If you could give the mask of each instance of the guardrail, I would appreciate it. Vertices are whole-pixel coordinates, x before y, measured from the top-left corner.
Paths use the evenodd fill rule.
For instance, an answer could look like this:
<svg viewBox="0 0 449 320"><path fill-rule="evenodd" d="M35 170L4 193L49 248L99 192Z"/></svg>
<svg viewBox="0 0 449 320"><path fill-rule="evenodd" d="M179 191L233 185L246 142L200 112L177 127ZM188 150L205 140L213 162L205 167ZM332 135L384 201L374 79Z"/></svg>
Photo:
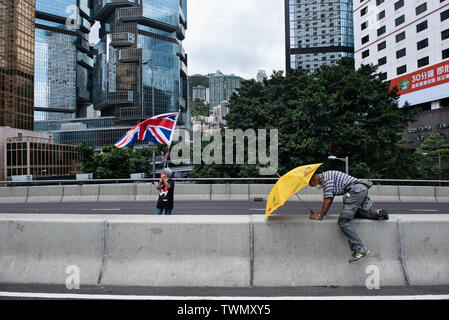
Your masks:
<svg viewBox="0 0 449 320"><path fill-rule="evenodd" d="M116 202L157 201L158 195L156 184L148 183L118 183L114 184L53 185L0 187L0 203L37 203L41 202L50 203L85 202ZM275 183L231 184L212 184L208 183L200 184L188 184L176 183L175 200L180 201L263 201L267 199ZM394 202L449 203L449 187L431 186L411 186L373 185L369 192L369 196L376 202ZM289 201L316 202L321 202L323 198L323 191L307 186L291 197ZM336 197L334 202L341 202L343 197Z"/></svg>
<svg viewBox="0 0 449 320"><path fill-rule="evenodd" d="M21 181L0 181L0 186L13 186L17 185L21 186L53 185L64 185L103 184L136 183L145 183L159 181L159 178L130 179L128 178L118 178L116 179L100 179L78 180L43 180ZM217 177L215 178L172 178L176 182L214 182L219 184L226 183L231 183L247 181L256 181L260 182L267 181L277 181L279 178L264 178L258 177L236 178L223 178ZM421 184L449 184L449 180L424 180L402 179L369 179L376 184L380 185L386 182L391 183L404 183L408 185L412 183Z"/></svg>

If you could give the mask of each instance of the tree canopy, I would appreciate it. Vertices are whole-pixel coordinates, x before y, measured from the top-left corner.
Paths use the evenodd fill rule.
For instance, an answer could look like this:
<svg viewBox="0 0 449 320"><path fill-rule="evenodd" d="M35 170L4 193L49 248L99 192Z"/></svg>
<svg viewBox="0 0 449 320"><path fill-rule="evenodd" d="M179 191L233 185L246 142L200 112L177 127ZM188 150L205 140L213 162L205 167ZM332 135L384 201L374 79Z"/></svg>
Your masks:
<svg viewBox="0 0 449 320"><path fill-rule="evenodd" d="M403 131L409 121L413 121L418 113L417 109L406 106L399 108L397 90L389 91L389 84L380 80L375 67L366 65L354 71L351 61L342 60L337 65L320 67L315 73L310 75L300 69L291 71L285 76L280 72L275 72L261 84L252 80L242 82L242 87L230 98L229 113L226 118L228 127L232 129L279 129L279 173L283 174L298 166L311 163L326 162L321 170L336 169L344 171L344 162L326 160L328 156L349 157L350 174L360 177L379 178L410 177L410 172L407 163L412 152L400 146ZM239 171L246 174L250 172L251 165L231 166L217 166L211 167L203 164L195 168L195 176L212 175L217 177L240 176Z"/></svg>

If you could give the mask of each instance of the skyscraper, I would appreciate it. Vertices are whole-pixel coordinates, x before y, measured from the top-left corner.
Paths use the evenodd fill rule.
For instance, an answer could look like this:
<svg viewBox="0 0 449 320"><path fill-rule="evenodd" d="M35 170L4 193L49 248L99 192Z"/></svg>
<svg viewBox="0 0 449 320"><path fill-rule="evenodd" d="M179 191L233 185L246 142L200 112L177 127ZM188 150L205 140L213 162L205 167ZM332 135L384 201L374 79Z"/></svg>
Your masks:
<svg viewBox="0 0 449 320"><path fill-rule="evenodd" d="M7 126L20 129L33 130L33 111L34 99L33 95L34 65L34 0L0 0L0 126Z"/></svg>
<svg viewBox="0 0 449 320"><path fill-rule="evenodd" d="M91 103L88 85L89 81L89 71L93 66L92 49L89 45L88 36L93 21L90 17L90 9L88 5L88 0L36 0L35 43L35 82L34 86L35 92L35 120L48 120L69 119L85 115L87 106Z"/></svg>
<svg viewBox="0 0 449 320"><path fill-rule="evenodd" d="M344 57L354 57L354 51L353 20L352 13L353 1L347 0L285 0L286 68L287 72L291 69L302 68L311 74L317 68L324 64L332 64Z"/></svg>
<svg viewBox="0 0 449 320"><path fill-rule="evenodd" d="M188 122L187 115L188 86L187 81L187 56L182 46L182 41L185 37L185 30L187 26L187 0L137 0L133 1L119 0L111 1L93 0L93 18L101 23L99 34L100 41L95 47L95 61L93 73L93 86L94 106L97 110L101 110L102 116L113 116L117 119L116 124L126 126L133 125L155 114L182 111L179 121L179 125Z"/></svg>
<svg viewBox="0 0 449 320"><path fill-rule="evenodd" d="M222 101L229 101L231 96L237 89L241 87L241 82L243 79L233 74L229 75L225 75L218 70L215 74L210 76L209 79L210 111L212 112L214 107L220 105Z"/></svg>

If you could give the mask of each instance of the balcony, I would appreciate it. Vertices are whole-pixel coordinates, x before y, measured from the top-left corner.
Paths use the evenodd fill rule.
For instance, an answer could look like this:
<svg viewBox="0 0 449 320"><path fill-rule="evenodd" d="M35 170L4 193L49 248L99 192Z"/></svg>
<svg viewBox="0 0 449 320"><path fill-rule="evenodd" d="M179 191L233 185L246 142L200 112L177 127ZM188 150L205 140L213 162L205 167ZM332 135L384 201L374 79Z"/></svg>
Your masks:
<svg viewBox="0 0 449 320"><path fill-rule="evenodd" d="M77 63L87 69L91 69L93 68L94 60L86 54L81 52L78 52L77 55Z"/></svg>
<svg viewBox="0 0 449 320"><path fill-rule="evenodd" d="M80 51L84 53L88 53L90 51L90 47L89 43L86 39L79 37L76 41L76 48Z"/></svg>
<svg viewBox="0 0 449 320"><path fill-rule="evenodd" d="M183 28L187 29L187 21L185 17L184 13L181 7L179 7L179 11L180 23L185 27Z"/></svg>
<svg viewBox="0 0 449 320"><path fill-rule="evenodd" d="M142 8L141 6L135 7L123 8L119 9L118 14L120 22L136 22L142 25L150 27L171 33L177 31L178 27L173 25L168 24L163 22L146 17L143 14Z"/></svg>
<svg viewBox="0 0 449 320"><path fill-rule="evenodd" d="M141 60L142 56L142 49L140 48L132 48L130 49L121 49L119 52L119 61L124 63L129 62L137 62Z"/></svg>
<svg viewBox="0 0 449 320"><path fill-rule="evenodd" d="M122 33L112 33L111 36L111 45L114 47L121 47L130 46L134 44L135 42L135 34L134 34L126 32Z"/></svg>
<svg viewBox="0 0 449 320"><path fill-rule="evenodd" d="M133 91L119 91L115 92L112 92L106 93L96 97L94 100L94 105L95 109L106 109L110 106L125 104L132 104L134 101L134 96Z"/></svg>
<svg viewBox="0 0 449 320"><path fill-rule="evenodd" d="M133 6L134 5L134 1L130 0L94 0L94 5L93 14L94 20L102 21L108 18L113 12L116 8Z"/></svg>
<svg viewBox="0 0 449 320"><path fill-rule="evenodd" d="M90 14L91 16L91 11L89 7L83 2L82 1L78 1L79 11L80 9L80 15L89 20L91 19Z"/></svg>
<svg viewBox="0 0 449 320"><path fill-rule="evenodd" d="M124 108L120 108L119 111L119 118L122 120L134 120L141 119L142 117L142 113L141 108L131 107L126 107Z"/></svg>
<svg viewBox="0 0 449 320"><path fill-rule="evenodd" d="M179 24L178 29L177 28L176 33L178 40L182 40L181 41L185 39L185 29L183 25L181 24Z"/></svg>
<svg viewBox="0 0 449 320"><path fill-rule="evenodd" d="M179 106L182 112L186 112L187 110L187 104L185 99L181 97L179 97Z"/></svg>

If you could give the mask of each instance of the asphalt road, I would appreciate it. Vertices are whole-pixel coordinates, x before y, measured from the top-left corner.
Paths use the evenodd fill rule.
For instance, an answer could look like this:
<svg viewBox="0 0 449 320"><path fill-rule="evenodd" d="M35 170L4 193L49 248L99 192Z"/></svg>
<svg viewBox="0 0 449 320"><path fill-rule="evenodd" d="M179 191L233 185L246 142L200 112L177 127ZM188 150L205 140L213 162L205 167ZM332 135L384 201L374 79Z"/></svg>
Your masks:
<svg viewBox="0 0 449 320"><path fill-rule="evenodd" d="M113 214L148 215L155 214L156 202L90 202L88 203L36 203L14 204L0 204L0 213L32 214L30 213L43 214ZM173 214L180 215L233 215L264 214L266 202L250 201L175 201L175 206ZM376 203L372 206L376 208L384 208L391 214L449 214L449 205L446 203ZM318 212L321 208L321 203L315 202L310 203L290 201L286 203L272 214L309 214L310 209ZM335 202L329 210L329 214L339 214L342 208L342 203Z"/></svg>

